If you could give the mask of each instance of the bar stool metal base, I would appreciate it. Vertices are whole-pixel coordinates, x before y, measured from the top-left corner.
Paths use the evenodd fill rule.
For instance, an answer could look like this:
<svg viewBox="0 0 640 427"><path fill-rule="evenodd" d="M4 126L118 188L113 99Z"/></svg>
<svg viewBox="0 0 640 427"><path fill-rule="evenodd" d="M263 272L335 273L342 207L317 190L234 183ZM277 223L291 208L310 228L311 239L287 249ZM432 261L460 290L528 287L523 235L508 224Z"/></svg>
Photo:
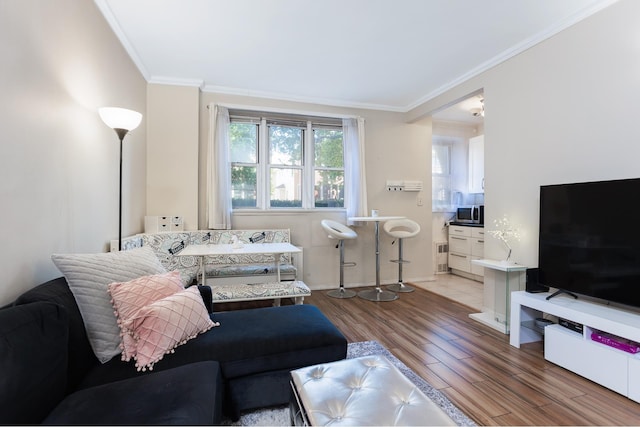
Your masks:
<svg viewBox="0 0 640 427"><path fill-rule="evenodd" d="M387 286L387 289L393 292L407 293L415 291L415 288L411 286L406 285L402 282L398 282L398 283L390 285Z"/></svg>
<svg viewBox="0 0 640 427"><path fill-rule="evenodd" d="M393 292L385 291L378 287L374 288L376 289L371 289L358 292L357 296L366 300L377 302L382 302L393 301L398 299L398 295Z"/></svg>
<svg viewBox="0 0 640 427"><path fill-rule="evenodd" d="M344 288L340 288L327 292L327 295L330 297L343 299L355 297L356 296L356 292L352 290L348 290Z"/></svg>

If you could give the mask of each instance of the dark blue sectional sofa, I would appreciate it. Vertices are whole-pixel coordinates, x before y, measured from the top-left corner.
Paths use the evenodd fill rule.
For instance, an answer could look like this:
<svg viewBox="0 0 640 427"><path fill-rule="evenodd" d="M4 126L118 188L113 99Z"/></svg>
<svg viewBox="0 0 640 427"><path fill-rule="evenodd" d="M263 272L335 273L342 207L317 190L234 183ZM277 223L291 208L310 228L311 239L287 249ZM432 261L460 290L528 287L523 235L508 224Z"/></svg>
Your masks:
<svg viewBox="0 0 640 427"><path fill-rule="evenodd" d="M289 372L300 367L346 358L347 341L340 331L313 305L296 305L212 313L211 292L208 287L199 287L211 316L221 326L213 328L182 345L156 363L152 371L138 372L132 362L121 362L119 355L103 364L97 360L88 341L82 318L65 278L58 278L38 286L21 295L11 306L0 310L0 414L0 424L107 424L111 425L168 424L218 424L224 415L236 420L242 411L265 407L288 404L289 398Z"/></svg>

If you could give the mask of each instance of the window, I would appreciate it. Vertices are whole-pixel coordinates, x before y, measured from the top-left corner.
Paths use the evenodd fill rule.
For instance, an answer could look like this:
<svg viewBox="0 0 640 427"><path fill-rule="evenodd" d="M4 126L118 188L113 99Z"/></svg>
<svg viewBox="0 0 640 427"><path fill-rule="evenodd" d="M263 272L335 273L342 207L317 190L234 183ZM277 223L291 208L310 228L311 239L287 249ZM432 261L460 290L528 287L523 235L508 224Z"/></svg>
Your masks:
<svg viewBox="0 0 640 427"><path fill-rule="evenodd" d="M257 207L257 201L258 169L258 127L256 124L243 122L235 122L230 124L229 131L231 170L231 181L232 203L232 207Z"/></svg>
<svg viewBox="0 0 640 427"><path fill-rule="evenodd" d="M315 178L314 189L314 199L315 207L344 207L344 163L343 134L342 129L334 129L327 128L323 129L314 129L314 174Z"/></svg>
<svg viewBox="0 0 640 427"><path fill-rule="evenodd" d="M344 151L342 121L337 119L309 118L285 115L266 117L255 116L246 112L230 111L229 138L231 174L232 207L236 209L243 208L271 209L276 208L319 208L344 207Z"/></svg>
<svg viewBox="0 0 640 427"><path fill-rule="evenodd" d="M434 136L432 144L432 211L446 211L451 209L452 199L452 184L451 165L452 143Z"/></svg>

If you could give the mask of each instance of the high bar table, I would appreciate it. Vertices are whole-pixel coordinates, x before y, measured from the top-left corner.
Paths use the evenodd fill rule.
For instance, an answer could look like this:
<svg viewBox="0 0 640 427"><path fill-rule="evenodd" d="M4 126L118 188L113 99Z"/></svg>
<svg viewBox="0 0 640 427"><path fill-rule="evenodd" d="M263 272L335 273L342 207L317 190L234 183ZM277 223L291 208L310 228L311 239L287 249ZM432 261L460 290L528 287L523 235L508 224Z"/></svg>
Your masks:
<svg viewBox="0 0 640 427"><path fill-rule="evenodd" d="M405 219L405 216L367 216L365 217L349 217L347 220L357 222L373 222L375 227L375 244L376 266L376 285L375 289L369 289L358 292L358 297L371 301L392 301L398 298L397 294L393 292L381 289L380 284L379 233L379 223L394 219Z"/></svg>

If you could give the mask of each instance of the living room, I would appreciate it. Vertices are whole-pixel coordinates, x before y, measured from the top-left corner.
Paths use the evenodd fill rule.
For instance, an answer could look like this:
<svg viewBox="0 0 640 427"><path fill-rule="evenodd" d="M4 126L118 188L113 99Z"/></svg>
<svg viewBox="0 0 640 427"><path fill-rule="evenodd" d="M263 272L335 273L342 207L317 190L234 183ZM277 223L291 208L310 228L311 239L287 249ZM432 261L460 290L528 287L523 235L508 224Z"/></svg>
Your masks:
<svg viewBox="0 0 640 427"><path fill-rule="evenodd" d="M0 120L4 140L2 233L5 243L2 255L5 279L0 289L0 305L5 305L32 286L61 275L51 261L52 253L104 253L118 230L118 151L116 135L100 121L96 108L107 105L124 106L144 113L143 125L128 135L124 143L123 234L129 236L143 231L144 215L182 215L188 229L204 228L206 164L205 153L209 132L207 104L218 103L365 117L366 129L366 155L368 206L383 214L407 216L419 222L424 232L407 244L406 251L428 261L408 264L404 275L414 281L433 279L432 218L428 202L418 207L413 194L390 194L385 187L387 179L418 179L429 189L431 123L430 114L482 89L486 101L485 134L490 143L485 146L487 225L506 214L521 227L522 240L513 243L513 261L529 266L537 265L538 194L540 185L633 177L638 176L635 124L640 75L639 34L636 17L640 15L640 4L632 0L619 0L561 32L405 112L362 109L201 91L198 86L146 82L94 2L67 0L52 2L13 0L0 4L0 43L5 65L1 70L3 99ZM290 227L293 243L304 248L305 280L313 290L327 289L336 283L335 250L318 224L324 218L346 221L343 212L265 215L258 213L233 216L234 229ZM359 267L347 271L347 282L357 287L374 283L373 237L370 227L359 229L359 240L349 247L349 256ZM486 239L486 258L501 259L505 252L498 239ZM381 273L384 281L392 280L398 272L393 264L383 263ZM383 241L384 251L390 250L390 239ZM615 200L602 200L615 208Z"/></svg>
<svg viewBox="0 0 640 427"><path fill-rule="evenodd" d="M385 214L400 214L416 220L422 225L421 237L408 243L408 250L423 254L424 262L407 265L406 277L416 281L433 278L431 216L427 204L418 207L412 194L389 194L384 187L387 179L416 179L429 188L430 113L483 88L487 106L485 133L492 143L486 147L487 225L506 214L522 228L522 240L513 244L513 261L530 266L536 265L537 187L543 184L634 176L633 145L628 143L633 114L635 78L634 29L623 9L632 7L633 2L619 2L406 113L353 109L202 92L196 87L146 83L94 5L81 5L71 2L68 9L78 13L62 17L57 7L26 4L7 6L6 56L16 66L6 69L4 97L8 111L2 117L5 136L13 142L5 157L3 193L11 208L3 211L4 237L10 243L3 257L7 279L0 291L0 301L7 302L32 285L58 274L50 259L51 253L103 251L117 235L118 165L117 141L96 115L98 106L121 105L143 112L146 119L124 142L123 236L142 232L144 215L182 215L189 230L204 225L206 164L203 154L208 136L207 104L216 102L356 115L366 118L368 206ZM322 279L334 253L318 224L325 214L310 213L302 215L246 215L234 217L235 228L249 228L260 222L265 228L285 223L291 228L294 243L305 248L305 275L312 288L323 288L335 280ZM369 249L373 238L369 229L350 249L360 268L348 270L348 282L361 285L373 282L374 261ZM499 260L505 253L499 240L487 239L485 256ZM382 277L392 279L394 266L383 262ZM50 21L52 35L43 38L42 20ZM332 212L330 218L345 221L341 214Z"/></svg>

